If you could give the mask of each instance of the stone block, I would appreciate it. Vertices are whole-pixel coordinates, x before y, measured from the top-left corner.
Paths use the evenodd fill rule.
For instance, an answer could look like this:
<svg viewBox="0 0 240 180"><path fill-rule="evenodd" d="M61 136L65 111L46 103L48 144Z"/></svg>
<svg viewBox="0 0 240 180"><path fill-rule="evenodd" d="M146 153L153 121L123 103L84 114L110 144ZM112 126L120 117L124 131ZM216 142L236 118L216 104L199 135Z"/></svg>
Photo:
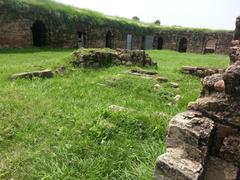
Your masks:
<svg viewBox="0 0 240 180"><path fill-rule="evenodd" d="M238 180L239 177L238 176L239 169L231 163L229 163L225 161L215 157L211 156L209 159L208 163L206 167L206 171L205 175L204 180Z"/></svg>
<svg viewBox="0 0 240 180"><path fill-rule="evenodd" d="M226 124L240 128L240 108L239 110L240 105L240 98L233 97L224 95L225 94L216 94L208 97L204 97L197 99L197 101L189 103L188 108L189 110L193 110L201 112L206 116L210 118L219 123Z"/></svg>
<svg viewBox="0 0 240 180"><path fill-rule="evenodd" d="M201 96L208 96L216 92L220 92L224 91L224 89L220 91L218 90L220 89L216 88L216 83L218 83L223 80L223 75L221 74L213 74L215 75L205 77L201 82L202 82L203 88L201 92Z"/></svg>
<svg viewBox="0 0 240 180"><path fill-rule="evenodd" d="M237 128L230 126L225 125L218 123L216 123L216 128L214 136L214 140L212 148L212 153L210 154L219 154L220 149L222 145L224 138L229 136L232 135L236 135L238 132L238 128Z"/></svg>
<svg viewBox="0 0 240 180"><path fill-rule="evenodd" d="M206 156L207 156L208 152L208 148L210 141L211 136L214 129L214 122L210 119L202 116L202 114L198 112L192 111L186 111L188 112L181 113L177 115L170 121L166 140L166 144L167 148L180 148L184 150L184 157L187 158L200 162L204 164Z"/></svg>
<svg viewBox="0 0 240 180"><path fill-rule="evenodd" d="M186 66L183 66L180 71L183 73L192 75L200 77L204 77L212 75L218 73L223 73L224 71L224 69L213 68L203 67Z"/></svg>
<svg viewBox="0 0 240 180"><path fill-rule="evenodd" d="M15 80L16 79L33 79L34 77L43 78L52 78L53 76L53 72L51 70L47 69L45 70L40 71L26 72L15 74L11 76L11 79Z"/></svg>
<svg viewBox="0 0 240 180"><path fill-rule="evenodd" d="M226 94L228 94L232 96L239 97L240 97L240 61L237 61L228 68L227 69L224 74L223 77L225 84L225 90Z"/></svg>
<svg viewBox="0 0 240 180"><path fill-rule="evenodd" d="M231 136L224 138L222 146L220 150L220 157L229 162L231 162L235 164L236 166L240 167L240 135L236 136Z"/></svg>

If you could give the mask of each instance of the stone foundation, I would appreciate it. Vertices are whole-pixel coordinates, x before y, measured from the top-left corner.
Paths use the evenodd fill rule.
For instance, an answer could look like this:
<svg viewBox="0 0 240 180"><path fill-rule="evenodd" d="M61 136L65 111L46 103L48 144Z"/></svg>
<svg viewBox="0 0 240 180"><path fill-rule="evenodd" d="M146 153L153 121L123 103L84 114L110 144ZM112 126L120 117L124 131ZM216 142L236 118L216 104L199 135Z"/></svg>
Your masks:
<svg viewBox="0 0 240 180"><path fill-rule="evenodd" d="M71 59L71 64L76 67L95 67L95 68L104 66L115 65L134 65L143 67L144 66L157 66L157 63L151 60L151 58L142 50L125 50L119 49L115 50L107 49L80 49L78 50L73 52Z"/></svg>

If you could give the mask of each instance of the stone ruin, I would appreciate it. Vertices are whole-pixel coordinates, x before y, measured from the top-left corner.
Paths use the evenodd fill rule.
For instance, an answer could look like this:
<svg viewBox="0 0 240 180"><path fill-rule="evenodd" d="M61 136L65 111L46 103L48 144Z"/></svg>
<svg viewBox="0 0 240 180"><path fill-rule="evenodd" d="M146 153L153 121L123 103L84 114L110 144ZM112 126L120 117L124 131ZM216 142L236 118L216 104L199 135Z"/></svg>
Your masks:
<svg viewBox="0 0 240 180"><path fill-rule="evenodd" d="M114 50L110 49L81 49L74 51L71 58L71 62L73 66L78 67L94 67L94 68L111 65L129 65L129 66L133 65L142 66L140 67L147 66L157 66L156 62L152 61L148 54L143 50L134 50L118 49Z"/></svg>
<svg viewBox="0 0 240 180"><path fill-rule="evenodd" d="M234 37L230 51L230 66L221 74L216 74L206 77L202 80L203 88L201 95L195 102L189 103L188 110L175 116L170 122L166 139L166 153L157 158L154 177L155 180L213 180L236 180L240 179L240 17L237 17L236 26Z"/></svg>
<svg viewBox="0 0 240 180"><path fill-rule="evenodd" d="M216 68L201 67L189 66L183 66L180 71L185 74L188 74L202 78L207 77L205 76L210 76L214 74L218 74L220 73L222 74L225 70L226 69Z"/></svg>

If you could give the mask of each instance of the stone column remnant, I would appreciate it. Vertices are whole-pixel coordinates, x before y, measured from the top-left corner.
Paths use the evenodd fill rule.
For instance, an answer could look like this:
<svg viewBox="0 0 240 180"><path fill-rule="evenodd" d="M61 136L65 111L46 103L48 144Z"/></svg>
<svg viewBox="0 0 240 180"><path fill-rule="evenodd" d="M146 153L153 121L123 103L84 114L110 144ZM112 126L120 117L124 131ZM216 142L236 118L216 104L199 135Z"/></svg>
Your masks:
<svg viewBox="0 0 240 180"><path fill-rule="evenodd" d="M187 112L181 113L175 116L170 122L168 129L166 140L166 153L157 158L154 176L154 180L234 180L240 180L240 15L236 21L236 27L231 47L230 48L230 66L223 73L205 77L202 81L203 89L200 97L194 102L189 103Z"/></svg>

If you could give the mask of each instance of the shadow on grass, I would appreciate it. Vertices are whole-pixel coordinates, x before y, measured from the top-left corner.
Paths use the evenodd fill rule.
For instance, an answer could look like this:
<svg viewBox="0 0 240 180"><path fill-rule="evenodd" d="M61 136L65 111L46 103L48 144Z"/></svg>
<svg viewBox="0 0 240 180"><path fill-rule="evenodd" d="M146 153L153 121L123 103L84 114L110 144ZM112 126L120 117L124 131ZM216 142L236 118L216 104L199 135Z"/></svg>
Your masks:
<svg viewBox="0 0 240 180"><path fill-rule="evenodd" d="M66 49L64 48L51 48L46 47L42 48L12 48L0 49L0 54L8 54L17 53L21 54L28 53L32 53L47 52L60 52L67 51L71 52L75 49L71 48Z"/></svg>

